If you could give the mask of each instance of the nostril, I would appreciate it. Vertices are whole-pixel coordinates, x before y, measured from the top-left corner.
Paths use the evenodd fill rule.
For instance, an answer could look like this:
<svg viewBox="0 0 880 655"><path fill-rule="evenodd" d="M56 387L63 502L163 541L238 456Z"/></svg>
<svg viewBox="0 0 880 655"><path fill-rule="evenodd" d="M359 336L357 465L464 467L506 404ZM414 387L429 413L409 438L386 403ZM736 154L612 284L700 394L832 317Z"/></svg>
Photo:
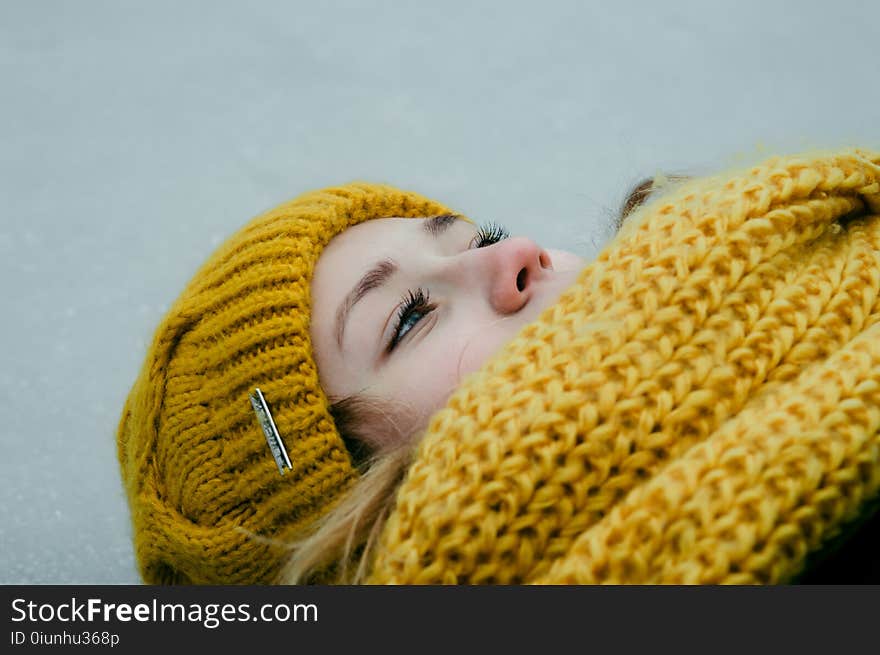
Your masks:
<svg viewBox="0 0 880 655"><path fill-rule="evenodd" d="M517 288L520 292L524 290L526 285L527 277L527 269L523 268L519 273L516 280Z"/></svg>
<svg viewBox="0 0 880 655"><path fill-rule="evenodd" d="M542 268L551 269L552 267L551 261L549 255L545 252L542 251L539 255L539 262Z"/></svg>

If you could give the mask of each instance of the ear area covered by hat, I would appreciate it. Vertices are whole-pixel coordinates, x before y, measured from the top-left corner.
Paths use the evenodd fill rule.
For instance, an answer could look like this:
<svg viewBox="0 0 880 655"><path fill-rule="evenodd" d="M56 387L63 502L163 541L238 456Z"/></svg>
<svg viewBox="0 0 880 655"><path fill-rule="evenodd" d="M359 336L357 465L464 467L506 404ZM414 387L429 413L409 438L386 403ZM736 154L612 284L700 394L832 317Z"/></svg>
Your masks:
<svg viewBox="0 0 880 655"><path fill-rule="evenodd" d="M804 570L811 557L875 502L880 492L880 181L880 154L863 149L774 157L750 169L689 181L642 207L562 296L479 370L468 376L431 420L376 549L370 583L630 583L647 584L788 583Z"/></svg>
<svg viewBox="0 0 880 655"><path fill-rule="evenodd" d="M307 193L256 218L227 240L203 265L159 325L123 411L117 431L118 458L131 512L135 550L141 575L147 583L255 584L272 582L288 552L281 546L331 508L358 476L328 410L328 400L320 388L309 335L310 283L320 252L334 236L354 224L380 217L424 217L450 212L446 207L419 195L383 185L358 183ZM280 476L248 397L257 386L264 392L294 468Z"/></svg>

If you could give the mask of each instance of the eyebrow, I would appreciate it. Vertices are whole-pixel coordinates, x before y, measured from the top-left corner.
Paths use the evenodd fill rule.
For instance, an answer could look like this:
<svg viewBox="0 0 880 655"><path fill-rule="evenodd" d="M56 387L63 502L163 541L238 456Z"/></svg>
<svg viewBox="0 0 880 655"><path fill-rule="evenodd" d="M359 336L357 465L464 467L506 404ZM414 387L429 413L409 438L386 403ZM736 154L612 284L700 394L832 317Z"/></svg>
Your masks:
<svg viewBox="0 0 880 655"><path fill-rule="evenodd" d="M349 313L356 303L371 291L379 288L385 284L398 269L398 265L390 259L385 259L375 264L354 286L341 303L336 313L336 338L339 349L342 350L342 343ZM442 214L423 221L422 227L425 233L435 238L439 238L443 234L460 218L456 214Z"/></svg>

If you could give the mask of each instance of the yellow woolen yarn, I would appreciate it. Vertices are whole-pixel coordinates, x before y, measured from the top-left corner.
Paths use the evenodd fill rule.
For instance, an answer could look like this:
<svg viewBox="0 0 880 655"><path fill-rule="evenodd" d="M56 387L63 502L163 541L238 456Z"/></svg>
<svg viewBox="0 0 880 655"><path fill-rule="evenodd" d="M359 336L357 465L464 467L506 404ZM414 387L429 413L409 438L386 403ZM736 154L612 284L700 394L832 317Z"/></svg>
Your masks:
<svg viewBox="0 0 880 655"><path fill-rule="evenodd" d="M642 208L561 298L460 386L430 422L378 545L370 579L371 583L775 583L792 581L813 554L879 496L880 480L880 154L861 151L773 158L748 170L691 182Z"/></svg>
<svg viewBox="0 0 880 655"><path fill-rule="evenodd" d="M201 268L159 325L142 369L128 397L117 432L118 454L132 517L134 545L142 577L147 583L267 583L274 578L286 554L281 545L333 506L357 475L328 410L328 401L318 383L309 335L310 281L319 255L331 238L353 224L380 217L425 217L449 212L446 208L417 194L382 185L354 184L306 194L253 220L219 248ZM248 394L257 386L265 393L294 468L281 477L251 407Z"/></svg>

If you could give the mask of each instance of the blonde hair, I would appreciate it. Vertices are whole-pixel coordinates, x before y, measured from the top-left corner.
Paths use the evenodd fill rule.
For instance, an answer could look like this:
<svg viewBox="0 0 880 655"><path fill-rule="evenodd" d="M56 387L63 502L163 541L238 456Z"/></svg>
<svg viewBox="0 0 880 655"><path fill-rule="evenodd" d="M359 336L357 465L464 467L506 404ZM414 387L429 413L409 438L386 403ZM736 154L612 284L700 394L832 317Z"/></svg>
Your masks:
<svg viewBox="0 0 880 655"><path fill-rule="evenodd" d="M369 564L382 529L394 503L395 495L413 458L420 438L402 433L393 420L390 401L361 395L354 395L334 402L329 410L361 476L340 502L312 526L311 530L289 546L291 555L277 578L279 584L326 583L361 584L369 573ZM627 217L659 190L687 180L688 176L677 175L666 178L644 178L631 187L615 218L615 228L619 230ZM366 444L376 443L376 431L392 430L393 438L379 441L395 444L373 451ZM595 325L592 329L602 329L603 325Z"/></svg>
<svg viewBox="0 0 880 655"><path fill-rule="evenodd" d="M331 583L342 584L360 584L368 574L368 564L379 535L392 506L395 494L413 457L419 439L403 433L395 424L389 401L356 394L333 403L329 409L338 430L346 444L361 475L343 499L317 522L298 540L288 545L291 555L276 579L279 584ZM389 444L373 451L367 444L376 442L376 432L383 429L392 431L392 438L380 440Z"/></svg>

